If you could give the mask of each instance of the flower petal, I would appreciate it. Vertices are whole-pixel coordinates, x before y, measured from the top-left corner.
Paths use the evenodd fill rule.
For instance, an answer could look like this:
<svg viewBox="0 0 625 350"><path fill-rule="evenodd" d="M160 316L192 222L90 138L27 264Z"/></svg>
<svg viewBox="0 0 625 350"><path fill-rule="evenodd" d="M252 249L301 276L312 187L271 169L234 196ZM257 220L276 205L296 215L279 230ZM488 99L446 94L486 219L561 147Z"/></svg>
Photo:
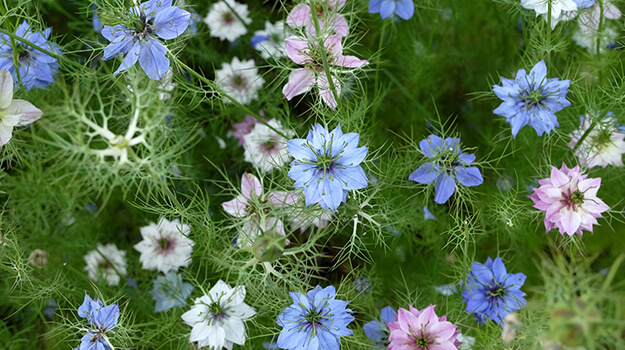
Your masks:
<svg viewBox="0 0 625 350"><path fill-rule="evenodd" d="M295 96L302 94L310 90L313 85L315 81L315 73L311 70L307 68L301 68L297 69L290 74L289 79L287 83L283 89L283 93L287 100L291 100Z"/></svg>
<svg viewBox="0 0 625 350"><path fill-rule="evenodd" d="M177 37L185 31L189 25L190 21L190 13L175 6L170 6L158 12L154 18L154 23L152 28L156 35L163 39L172 39Z"/></svg>
<svg viewBox="0 0 625 350"><path fill-rule="evenodd" d="M157 40L150 40L142 44L139 56L139 63L147 75L154 80L160 80L162 76L166 73L169 68L170 64L169 60L165 56L168 50Z"/></svg>

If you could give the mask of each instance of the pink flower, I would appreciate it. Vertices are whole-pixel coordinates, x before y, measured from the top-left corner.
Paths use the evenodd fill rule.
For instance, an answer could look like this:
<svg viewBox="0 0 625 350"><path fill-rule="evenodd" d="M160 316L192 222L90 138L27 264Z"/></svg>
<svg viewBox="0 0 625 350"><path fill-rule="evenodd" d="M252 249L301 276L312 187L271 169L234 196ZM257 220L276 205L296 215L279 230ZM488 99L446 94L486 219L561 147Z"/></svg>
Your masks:
<svg viewBox="0 0 625 350"><path fill-rule="evenodd" d="M602 10L597 1L591 8L586 11L581 12L579 16L578 21L580 27L585 33L593 35L597 33L601 19L601 14ZM605 19L618 19L621 17L621 13L619 9L609 1L603 4L603 14Z"/></svg>
<svg viewBox="0 0 625 350"><path fill-rule="evenodd" d="M435 305L430 305L420 311L409 305L409 310L399 308L395 322L388 322L390 333L388 350L457 350L461 343L457 339L459 332L456 326L446 320L446 316L438 317L434 310Z"/></svg>
<svg viewBox="0 0 625 350"><path fill-rule="evenodd" d="M587 179L587 175L580 174L579 165L570 170L563 162L562 169L552 168L551 177L539 180L540 188L534 188L534 193L528 197L534 201L534 207L541 210L546 211L545 224L547 232L557 226L561 235L566 233L570 236L576 233L582 236L582 230L593 232L593 225L598 223L596 219L604 217L600 214L610 208L602 200L597 197L597 192L601 184L601 178Z"/></svg>
<svg viewBox="0 0 625 350"><path fill-rule="evenodd" d="M233 125L235 131L231 134L239 139L238 145L244 145L244 136L251 132L255 124L260 123L256 118L251 115L246 115L244 119L240 122ZM262 110L258 113L262 117L264 116L264 112ZM263 119L267 122L269 120Z"/></svg>
<svg viewBox="0 0 625 350"><path fill-rule="evenodd" d="M322 99L327 105L333 109L337 107L337 102L328 82L327 75L323 68L322 51L319 41L311 42L304 37L292 36L285 39L287 55L296 63L305 67L297 69L290 74L288 82L283 88L283 92L287 100L291 100L293 97L307 92L315 85L319 88L319 92ZM322 39L328 63L333 68L339 67L356 68L366 65L368 61L359 59L354 56L346 56L342 54L341 35L333 35ZM340 96L340 85L338 79L332 76L332 80L338 96Z"/></svg>
<svg viewBox="0 0 625 350"><path fill-rule="evenodd" d="M342 37L347 36L349 30L347 20L340 14L336 11L345 5L346 0L322 0L320 1L310 1L314 4L318 19L319 29L323 32L324 29L330 29ZM294 7L289 14L286 21L289 26L295 28L304 26L308 35L316 36L316 31L313 19L310 5L305 2Z"/></svg>

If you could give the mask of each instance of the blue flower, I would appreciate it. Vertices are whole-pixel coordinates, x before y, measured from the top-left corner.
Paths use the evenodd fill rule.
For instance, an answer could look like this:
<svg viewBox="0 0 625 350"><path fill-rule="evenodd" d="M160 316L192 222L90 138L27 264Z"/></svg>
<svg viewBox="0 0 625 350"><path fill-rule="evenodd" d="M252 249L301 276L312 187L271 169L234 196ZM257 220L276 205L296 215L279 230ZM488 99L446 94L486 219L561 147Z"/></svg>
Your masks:
<svg viewBox="0 0 625 350"><path fill-rule="evenodd" d="M469 187L479 185L483 183L482 175L477 167L468 167L475 159L475 155L462 153L460 147L460 140L457 138L449 138L443 139L435 135L430 135L425 139L420 141L419 145L422 152L425 156L433 160L423 164L409 176L409 180L424 184L428 184L435 180L435 202L439 204L445 203L455 191L456 185L456 179L462 184Z"/></svg>
<svg viewBox="0 0 625 350"><path fill-rule="evenodd" d="M387 306L381 310L381 320L383 321L375 320L371 321L364 324L363 329L367 338L375 343L377 347L386 348L389 344L389 339L390 331L387 323L395 322L395 317L397 313L391 306Z"/></svg>
<svg viewBox="0 0 625 350"><path fill-rule="evenodd" d="M358 147L359 139L359 133L343 133L339 124L331 133L326 127L316 124L308 134L307 139L295 139L287 141L287 148L290 154L295 158L287 175L295 181L294 187L303 188L307 206L318 203L325 209L336 210L341 202L345 202L348 191L367 187L368 180L360 164L367 155L368 147Z"/></svg>
<svg viewBox="0 0 625 350"><path fill-rule="evenodd" d="M96 33L101 33L103 26L99 17L97 14L97 6L95 5L91 5L90 8L93 11L92 16L92 24L93 28Z"/></svg>
<svg viewBox="0 0 625 350"><path fill-rule="evenodd" d="M339 349L340 343L340 336L347 336L354 333L346 326L355 319L351 314L352 310L345 308L349 302L335 299L335 288L331 286L324 288L318 286L306 294L290 292L293 304L285 309L278 317L277 324L283 327L278 338L278 347L285 349L312 350L320 350Z"/></svg>
<svg viewBox="0 0 625 350"><path fill-rule="evenodd" d="M392 15L393 13L405 20L411 19L414 14L414 4L413 0L370 0L368 12L371 13L380 13L382 19L385 19Z"/></svg>
<svg viewBox="0 0 625 350"><path fill-rule="evenodd" d="M578 8L579 9L583 9L588 8L592 6L596 3L596 0L573 0L573 2L575 2Z"/></svg>
<svg viewBox="0 0 625 350"><path fill-rule="evenodd" d="M423 208L424 216L424 220L436 220L436 218L430 211L427 207L428 206L424 206Z"/></svg>
<svg viewBox="0 0 625 350"><path fill-rule="evenodd" d="M5 70L11 73L14 82L20 82L28 90L35 87L45 88L55 81L53 76L60 66L57 59L32 47L25 44L19 40L15 40L15 47L11 47L11 41L10 37L4 34L0 33L0 70ZM61 54L59 47L55 44L47 41L51 33L51 28L48 28L41 33L36 33L31 31L27 22L25 21L16 28L15 35L31 42L40 48L56 54ZM14 55L16 59L14 62Z"/></svg>
<svg viewBox="0 0 625 350"><path fill-rule="evenodd" d="M170 68L170 62L165 56L167 50L158 38L168 40L179 36L189 27L190 13L172 5L172 0L151 0L141 4L138 8L131 8L130 17L138 22L136 27L130 28L124 24L104 27L101 32L104 37L111 42L104 50L103 60L107 60L122 54L126 54L121 65L113 74L117 74L133 66L138 60L141 67L151 79L160 80L162 76Z"/></svg>
<svg viewBox="0 0 625 350"><path fill-rule="evenodd" d="M508 274L500 256L493 261L490 257L484 264L474 261L467 281L464 285L465 289L462 293L463 300L467 305L466 312L473 313L479 323L483 324L490 319L498 324L502 324L502 320L511 312L521 309L526 303L524 297L526 294L520 290L526 279L526 275L522 273Z"/></svg>
<svg viewBox="0 0 625 350"><path fill-rule="evenodd" d="M85 293L84 303L78 309L78 313L80 317L85 318L90 322L91 329L81 340L80 350L107 350L111 348L108 342L104 337L105 333L110 330L116 327L119 316L119 308L117 304L105 306L100 299L94 300Z"/></svg>
<svg viewBox="0 0 625 350"><path fill-rule="evenodd" d="M532 69L528 75L525 69L519 69L514 80L501 77L502 86L494 85L493 92L504 102L492 112L498 115L506 117L506 121L511 124L513 137L515 137L521 128L528 124L534 128L540 137L544 132L548 133L559 126L555 113L570 105L566 97L570 83L570 79L561 81L557 78L547 79L547 68L544 61L539 61Z"/></svg>
<svg viewBox="0 0 625 350"><path fill-rule="evenodd" d="M183 282L180 274L170 270L165 276L159 275L154 281L154 286L150 293L156 302L155 308L154 312L161 312L169 310L174 307L183 306L186 304L186 298L190 295L194 288L190 283Z"/></svg>

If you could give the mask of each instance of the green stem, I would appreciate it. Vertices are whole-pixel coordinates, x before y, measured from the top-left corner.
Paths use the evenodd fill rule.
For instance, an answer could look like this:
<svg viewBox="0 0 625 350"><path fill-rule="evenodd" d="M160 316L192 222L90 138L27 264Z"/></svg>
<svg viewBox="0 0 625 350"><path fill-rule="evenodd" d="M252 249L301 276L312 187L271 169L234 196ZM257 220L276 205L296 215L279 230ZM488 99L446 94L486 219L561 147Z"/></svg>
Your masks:
<svg viewBox="0 0 625 350"><path fill-rule="evenodd" d="M596 34L597 38L596 47L596 51L597 57L600 53L601 45L601 41L603 33L604 13L604 9L602 1L598 1L600 10L600 16Z"/></svg>
<svg viewBox="0 0 625 350"><path fill-rule="evenodd" d="M595 127L598 123L597 122L598 117L597 119L593 119L592 123L577 142L573 149L573 153L575 153L579 148L582 144L585 139Z"/></svg>

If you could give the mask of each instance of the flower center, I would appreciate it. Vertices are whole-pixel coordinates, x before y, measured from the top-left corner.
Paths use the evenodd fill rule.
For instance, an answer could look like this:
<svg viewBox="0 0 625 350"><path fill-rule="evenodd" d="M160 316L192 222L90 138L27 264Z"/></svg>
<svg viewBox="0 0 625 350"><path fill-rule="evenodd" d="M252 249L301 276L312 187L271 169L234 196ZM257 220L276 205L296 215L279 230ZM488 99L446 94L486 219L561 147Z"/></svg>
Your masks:
<svg viewBox="0 0 625 350"><path fill-rule="evenodd" d="M605 147L611 144L612 130L609 128L600 128L597 135L594 140L594 147L598 150L600 150Z"/></svg>
<svg viewBox="0 0 625 350"><path fill-rule="evenodd" d="M21 63L25 63L29 61L31 56L31 52L25 47L20 45L17 45L17 48L18 58L20 62Z"/></svg>
<svg viewBox="0 0 625 350"><path fill-rule="evenodd" d="M314 308L312 311L311 309L307 315L306 315L305 319L311 323L311 324L315 324L322 318L321 314L320 316Z"/></svg>
<svg viewBox="0 0 625 350"><path fill-rule="evenodd" d="M570 196L568 200L569 203L574 205L578 205L583 203L584 201L584 195L581 191L577 190L576 189Z"/></svg>
<svg viewBox="0 0 625 350"><path fill-rule="evenodd" d="M135 32L136 32L135 36L141 39L143 39L147 36L153 33L152 27L154 22L154 17L148 17L144 14L141 14L139 18L139 22L137 24L135 28Z"/></svg>
<svg viewBox="0 0 625 350"><path fill-rule="evenodd" d="M505 287L501 286L495 286L495 287L488 291L488 297L489 299L496 298L503 298L505 295Z"/></svg>
<svg viewBox="0 0 625 350"><path fill-rule="evenodd" d="M416 338L415 344L417 349L419 348L423 349L427 349L429 344L433 342L432 341L427 339L427 337L423 336L424 337Z"/></svg>
<svg viewBox="0 0 625 350"><path fill-rule="evenodd" d="M225 311L222 307L218 302L213 302L208 306L209 310L209 311L212 315L213 320L221 321L225 319L227 315Z"/></svg>
<svg viewBox="0 0 625 350"><path fill-rule="evenodd" d="M235 19L235 17L232 12L228 12L223 15L222 20L224 24L229 25L233 23Z"/></svg>

